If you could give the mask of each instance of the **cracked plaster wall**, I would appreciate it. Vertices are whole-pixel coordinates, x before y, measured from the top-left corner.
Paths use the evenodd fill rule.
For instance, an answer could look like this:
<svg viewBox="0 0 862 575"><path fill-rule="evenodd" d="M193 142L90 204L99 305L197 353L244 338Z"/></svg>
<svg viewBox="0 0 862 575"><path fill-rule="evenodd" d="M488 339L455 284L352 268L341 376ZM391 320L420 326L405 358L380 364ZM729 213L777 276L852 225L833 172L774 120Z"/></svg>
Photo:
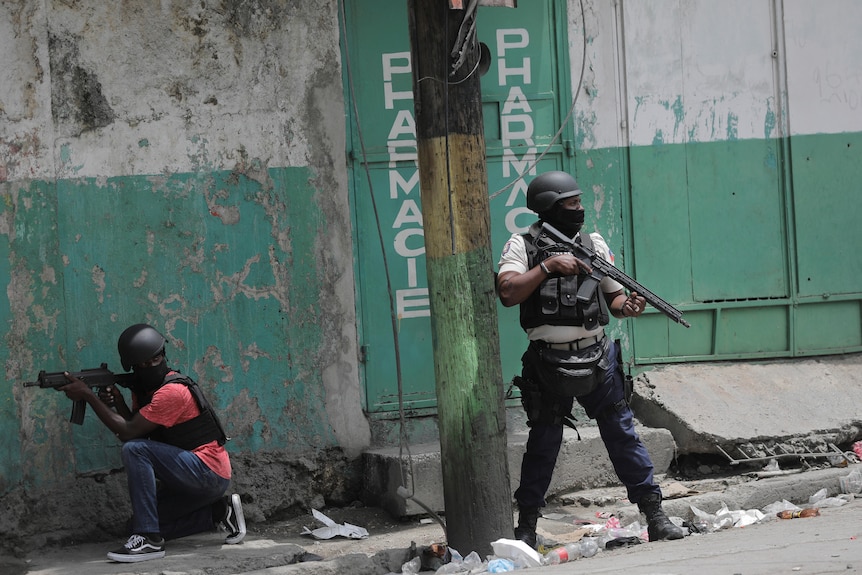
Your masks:
<svg viewBox="0 0 862 575"><path fill-rule="evenodd" d="M115 338L129 324L149 321L167 336L169 362L199 380L224 415L235 469L234 487L246 497L252 522L329 501L351 501L358 485L356 457L370 440L369 426L362 412L357 361L352 250L347 183L337 3L307 4L296 1L105 3L92 0L32 2L21 0L0 4L0 60L6 76L0 86L0 270L7 297L0 302L5 380L0 396L0 419L6 441L0 447L0 529L34 541L62 540L68 532L110 537L125 520L124 510L108 508L125 497L117 444L90 413L80 429L66 422L71 405L60 393L20 386L45 370L93 368L104 362L119 372ZM57 513L73 507L78 514Z"/></svg>

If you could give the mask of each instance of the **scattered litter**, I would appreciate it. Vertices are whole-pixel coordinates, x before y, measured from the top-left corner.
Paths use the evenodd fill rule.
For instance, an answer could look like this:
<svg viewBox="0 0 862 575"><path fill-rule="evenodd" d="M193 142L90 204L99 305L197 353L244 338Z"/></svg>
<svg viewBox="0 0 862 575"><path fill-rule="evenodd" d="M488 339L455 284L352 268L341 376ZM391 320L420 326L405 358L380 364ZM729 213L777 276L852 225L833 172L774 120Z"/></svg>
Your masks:
<svg viewBox="0 0 862 575"><path fill-rule="evenodd" d="M862 472L858 469L854 469L847 477L839 478L839 483L842 494L857 494L862 492ZM857 442L854 446L854 452L858 446L862 446L862 442ZM862 447L860 447L860 451L862 451Z"/></svg>
<svg viewBox="0 0 862 575"><path fill-rule="evenodd" d="M490 573L499 573L512 571L516 569L514 562L508 559L502 558L493 558L488 561L487 571Z"/></svg>
<svg viewBox="0 0 862 575"><path fill-rule="evenodd" d="M486 570L487 566L475 551L471 552L467 557L462 558L460 554L454 550L450 550L452 554L452 558L450 562L445 564L436 570L436 575L445 575L464 572L471 573L477 573L481 570Z"/></svg>
<svg viewBox="0 0 862 575"><path fill-rule="evenodd" d="M492 543L493 553L483 562L474 551L464 559L456 550L451 550L451 557L442 558L444 564L437 569L434 575L453 575L461 573L500 573L564 562L551 560L565 550L566 562L582 557L591 557L600 551L627 547L648 541L647 528L638 521L625 525L621 524L620 517L611 512L596 512L592 522L557 513L548 513L545 518L577 526L574 531L559 536L560 542L542 543L537 551L522 541L513 539L499 539ZM821 508L843 505L854 499L854 493L862 493L862 472L855 470L841 481L842 493L832 497L828 497L828 489L824 488L811 495L805 508L786 500L777 501L761 509L730 510L724 501L715 513L708 513L690 504L693 519L687 520L677 517L670 518L675 525L688 528L689 533L707 533L734 527L743 527L768 520L819 517ZM402 574L411 575L430 569L418 556L402 566ZM663 489L680 497L696 492L676 483ZM327 530L348 528L361 529L347 524L339 526L318 512L313 511L317 518L328 525ZM776 460L772 459L763 468L763 473L782 473ZM317 535L318 530L311 532L306 529L307 533ZM337 535L351 536L338 531Z"/></svg>
<svg viewBox="0 0 862 575"><path fill-rule="evenodd" d="M748 474L759 479L770 477L794 474L800 473L804 470L800 468L785 470L781 469L777 460L775 459L770 459L768 463L764 466L762 470L753 472Z"/></svg>
<svg viewBox="0 0 862 575"><path fill-rule="evenodd" d="M404 575L414 575L419 572L432 571L436 572L455 559L459 563L463 560L457 551L452 550L444 543L435 543L428 546L417 546L415 542L412 542L407 555L410 559L402 564L400 572Z"/></svg>
<svg viewBox="0 0 862 575"><path fill-rule="evenodd" d="M809 498L809 504L813 505L817 505L820 507L839 507L853 500L853 495L841 494L835 497L828 497L828 490L824 487Z"/></svg>
<svg viewBox="0 0 862 575"><path fill-rule="evenodd" d="M414 575L421 570L421 558L417 556L406 562L402 565L401 572L404 575Z"/></svg>
<svg viewBox="0 0 862 575"><path fill-rule="evenodd" d="M629 537L621 537L613 539L607 542L605 546L606 549L610 550L614 548L628 547L629 546L639 544L642 542L640 538L635 536Z"/></svg>
<svg viewBox="0 0 862 575"><path fill-rule="evenodd" d="M742 527L753 524L764 519L765 515L760 511L756 509L730 511L724 502L721 507L715 514L709 514L699 509L692 505L690 507L698 520L699 528L705 528L706 533L733 527Z"/></svg>
<svg viewBox="0 0 862 575"><path fill-rule="evenodd" d="M777 516L784 511L799 511L801 508L786 500L781 500L768 505L762 509L762 510L766 517L773 517Z"/></svg>
<svg viewBox="0 0 862 575"><path fill-rule="evenodd" d="M541 566L541 555L534 549L522 541L511 539L499 539L496 541L492 542L492 548L496 557L512 560L516 566L524 568Z"/></svg>
<svg viewBox="0 0 862 575"><path fill-rule="evenodd" d="M782 519L804 518L816 516L820 516L820 512L818 508L808 508L797 511L784 511L778 512L777 516Z"/></svg>
<svg viewBox="0 0 862 575"><path fill-rule="evenodd" d="M317 539L330 539L339 536L346 537L352 539L364 539L368 537L369 533L365 528L346 523L340 525L322 513L312 508L312 516L326 526L311 530L304 526L301 535L310 535Z"/></svg>
<svg viewBox="0 0 862 575"><path fill-rule="evenodd" d="M648 538L646 526L642 526L639 521L635 521L625 526L621 526L617 519L613 517L613 520L609 520L604 529L597 533L596 541L600 549L611 549L615 546L624 546L631 543L634 538L644 541L648 541ZM622 540L622 543L612 543L617 540Z"/></svg>
<svg viewBox="0 0 862 575"><path fill-rule="evenodd" d="M685 497L700 493L699 492L686 486L679 482L674 482L662 487L662 491L663 499L667 500Z"/></svg>

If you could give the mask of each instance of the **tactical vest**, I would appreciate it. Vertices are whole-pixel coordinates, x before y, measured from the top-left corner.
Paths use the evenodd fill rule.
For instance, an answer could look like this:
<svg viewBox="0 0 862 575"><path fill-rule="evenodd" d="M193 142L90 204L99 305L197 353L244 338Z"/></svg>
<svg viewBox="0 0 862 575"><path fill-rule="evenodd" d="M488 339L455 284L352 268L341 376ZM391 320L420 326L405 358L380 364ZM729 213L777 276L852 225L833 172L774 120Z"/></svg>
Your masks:
<svg viewBox="0 0 862 575"><path fill-rule="evenodd" d="M550 275L520 306L520 322L523 329L533 328L543 325L582 326L586 329L591 330L609 324L609 315L604 297L597 284L586 303L576 299L580 276L562 276ZM534 225L523 235L528 259L528 270L551 256L572 252L563 244L552 244L544 237L538 235L539 227ZM595 250L589 234L578 234L575 241L591 250Z"/></svg>
<svg viewBox="0 0 862 575"><path fill-rule="evenodd" d="M227 440L222 424L198 385L191 379L179 373L174 374L166 376L161 386L171 383L181 383L187 387L201 412L198 416L182 423L169 427L160 427L150 434L149 438L190 451L200 446L216 440L222 446ZM143 407L150 402L152 397L150 394L139 407Z"/></svg>

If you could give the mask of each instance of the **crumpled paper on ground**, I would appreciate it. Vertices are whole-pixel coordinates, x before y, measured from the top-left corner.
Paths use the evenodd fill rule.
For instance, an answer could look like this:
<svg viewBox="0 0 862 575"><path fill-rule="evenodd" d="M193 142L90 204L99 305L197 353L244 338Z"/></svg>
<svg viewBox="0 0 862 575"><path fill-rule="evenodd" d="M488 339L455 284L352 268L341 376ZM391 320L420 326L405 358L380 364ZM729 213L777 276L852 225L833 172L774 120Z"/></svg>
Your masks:
<svg viewBox="0 0 862 575"><path fill-rule="evenodd" d="M368 531L364 528L347 523L346 522L340 525L322 513L312 508L312 516L326 526L311 530L304 526L301 535L310 535L317 539L330 539L337 536L341 536L353 539L363 539L368 537Z"/></svg>

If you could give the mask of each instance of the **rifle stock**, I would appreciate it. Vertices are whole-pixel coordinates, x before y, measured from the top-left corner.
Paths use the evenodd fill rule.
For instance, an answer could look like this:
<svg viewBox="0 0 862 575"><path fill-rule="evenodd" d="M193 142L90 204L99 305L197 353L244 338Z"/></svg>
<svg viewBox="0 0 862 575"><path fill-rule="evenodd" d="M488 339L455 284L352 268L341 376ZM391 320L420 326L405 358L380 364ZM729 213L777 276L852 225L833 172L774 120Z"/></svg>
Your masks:
<svg viewBox="0 0 862 575"><path fill-rule="evenodd" d="M118 385L128 388L134 386L135 378L134 373L123 373L115 374L108 369L106 363L102 363L99 368L86 369L76 372L70 372L71 376L82 380L94 390L113 385ZM36 381L25 382L23 387L33 387L37 386L44 389L49 388L58 390L69 383L63 371L53 372L48 372L41 370ZM86 410L86 402L82 400L73 401L70 422L82 426Z"/></svg>
<svg viewBox="0 0 862 575"><path fill-rule="evenodd" d="M635 280L617 268L612 264L591 250L569 238L550 224L543 222L542 231L558 244L564 244L568 251L589 265L592 269L592 273L580 281L577 299L584 301L588 300L593 290L602 279L607 276L615 280L631 292L635 292L643 297L650 304L672 320L688 328L690 324L682 317L682 312Z"/></svg>

